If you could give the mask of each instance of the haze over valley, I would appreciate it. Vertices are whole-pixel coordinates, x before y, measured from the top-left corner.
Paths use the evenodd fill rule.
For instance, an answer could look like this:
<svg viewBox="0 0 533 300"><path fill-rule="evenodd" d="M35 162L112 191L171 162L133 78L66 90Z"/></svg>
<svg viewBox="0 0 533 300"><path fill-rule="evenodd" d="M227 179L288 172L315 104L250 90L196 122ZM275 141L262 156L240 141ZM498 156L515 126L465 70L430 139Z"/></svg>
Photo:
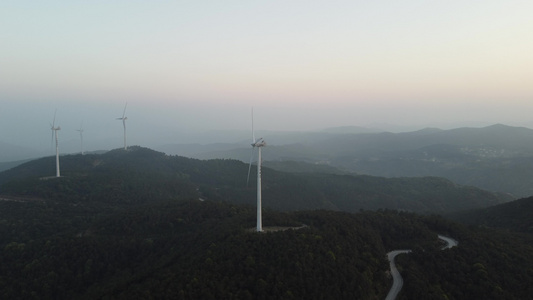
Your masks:
<svg viewBox="0 0 533 300"><path fill-rule="evenodd" d="M249 137L251 107L255 107L257 133L264 131L313 131L346 126L356 126L393 132L409 132L429 127L447 129L466 127L484 127L496 124L532 128L533 62L530 57L533 47L529 34L533 26L529 13L532 4L521 1L492 1L485 3L466 4L461 1L435 3L379 1L375 3L353 3L344 1L337 6L316 2L303 7L298 3L249 3L241 1L203 5L195 3L116 3L95 5L57 0L46 4L8 2L0 13L3 47L0 65L1 142L50 154L50 126L56 109L63 150L68 154L76 150L79 129L83 122L88 150L107 150L120 147L121 123L115 119L121 116L124 105L128 101L129 135L130 144L154 148L163 144L234 142ZM201 134L207 132L240 130L240 135L227 140L225 135Z"/></svg>
<svg viewBox="0 0 533 300"><path fill-rule="evenodd" d="M281 143L270 145L264 156L265 163L274 167L284 161L296 161L324 167L331 167L328 172L343 172L388 177L413 177L434 176L443 177L463 185L471 185L497 192L507 193L516 197L523 197L533 194L533 130L521 127L512 127L500 124L480 128L460 128L448 130L429 128L413 132L393 133L389 132L363 133L335 133L327 132L279 134L264 135L267 140ZM245 143L237 143L229 144L219 143L217 144L167 145L158 149L169 154L174 154L203 159L228 158L249 161L249 150ZM357 132L361 132L362 128L353 128Z"/></svg>

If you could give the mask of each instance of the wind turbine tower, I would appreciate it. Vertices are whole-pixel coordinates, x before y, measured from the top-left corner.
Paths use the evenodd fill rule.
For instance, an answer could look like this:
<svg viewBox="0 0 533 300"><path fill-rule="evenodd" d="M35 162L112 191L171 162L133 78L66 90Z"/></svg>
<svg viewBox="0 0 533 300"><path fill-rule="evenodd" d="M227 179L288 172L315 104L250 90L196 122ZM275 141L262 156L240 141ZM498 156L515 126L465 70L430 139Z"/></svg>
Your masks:
<svg viewBox="0 0 533 300"><path fill-rule="evenodd" d="M58 131L61 130L60 126L55 127L55 119L56 115L54 112L54 117L52 125L51 123L52 137L52 143L55 135L56 151L56 177L60 177L60 169L59 160L58 141Z"/></svg>
<svg viewBox="0 0 533 300"><path fill-rule="evenodd" d="M84 153L83 146L83 121L80 127L81 128L75 131L78 131L80 133L81 145L81 155L85 154Z"/></svg>
<svg viewBox="0 0 533 300"><path fill-rule="evenodd" d="M252 149L249 166L247 183L248 185L254 149L258 148L257 173L257 221L256 232L262 232L262 209L261 176L261 148L267 145L263 138L255 139L253 124L253 108L252 110Z"/></svg>
<svg viewBox="0 0 533 300"><path fill-rule="evenodd" d="M127 150L126 132L126 122L127 118L125 114L126 113L127 103L126 101L126 104L124 108L123 115L121 118L117 118L117 120L122 120L123 124L124 132L124 150Z"/></svg>

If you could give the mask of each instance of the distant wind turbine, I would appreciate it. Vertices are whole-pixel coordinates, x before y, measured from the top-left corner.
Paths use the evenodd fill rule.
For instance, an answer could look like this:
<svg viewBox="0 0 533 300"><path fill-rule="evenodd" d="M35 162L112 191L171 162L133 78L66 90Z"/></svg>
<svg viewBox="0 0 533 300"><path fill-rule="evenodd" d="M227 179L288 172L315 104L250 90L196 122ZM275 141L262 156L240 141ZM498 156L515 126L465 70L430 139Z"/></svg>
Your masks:
<svg viewBox="0 0 533 300"><path fill-rule="evenodd" d="M252 148L248 172L247 184L248 186L249 181L252 161L255 148L259 149L258 150L257 171L257 225L256 229L258 233L262 231L262 214L261 210L262 206L261 201L262 201L261 196L262 196L261 191L261 148L267 145L263 138L255 139L253 120L253 108L252 111L252 145L251 143Z"/></svg>
<svg viewBox="0 0 533 300"><path fill-rule="evenodd" d="M117 120L121 120L123 121L124 133L124 150L127 150L126 132L126 122L127 118L125 114L126 114L127 102L124 108L123 116L121 118L117 118Z"/></svg>
<svg viewBox="0 0 533 300"><path fill-rule="evenodd" d="M56 177L60 177L59 155L58 146L58 131L61 130L60 126L55 127L55 123L56 113L55 111L54 116L53 123L51 124L52 136L52 144L53 142L54 136L55 134L56 152Z"/></svg>
<svg viewBox="0 0 533 300"><path fill-rule="evenodd" d="M77 131L80 133L81 145L81 155L85 154L84 153L83 146L83 120L80 126L80 129L76 130Z"/></svg>

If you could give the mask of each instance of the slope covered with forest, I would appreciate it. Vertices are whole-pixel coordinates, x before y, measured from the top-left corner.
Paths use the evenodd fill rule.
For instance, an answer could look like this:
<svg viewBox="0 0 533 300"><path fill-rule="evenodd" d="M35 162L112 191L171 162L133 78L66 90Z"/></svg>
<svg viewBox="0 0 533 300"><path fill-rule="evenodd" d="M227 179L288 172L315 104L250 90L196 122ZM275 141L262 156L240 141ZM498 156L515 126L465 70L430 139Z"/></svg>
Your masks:
<svg viewBox="0 0 533 300"><path fill-rule="evenodd" d="M533 293L533 288L530 283L533 278L533 238L529 235L519 234L484 228L468 227L461 225L453 225L456 229L452 235L459 240L459 246L441 251L429 251L422 247L415 247L409 255L401 255L397 257L397 263L400 267L404 278L404 285L399 299L529 299Z"/></svg>
<svg viewBox="0 0 533 300"><path fill-rule="evenodd" d="M212 160L204 161L176 156L169 156L146 148L132 147L129 151L115 150L103 154L81 155L69 155L60 157L62 178L49 178L55 171L54 158L48 157L26 163L4 172L0 173L0 196L33 197L39 199L58 197L68 197L72 202L81 203L86 199L99 199L106 203L118 202L141 203L148 199L170 199L179 196L225 201L238 204L255 205L255 166L252 170L250 185L246 186L247 165L237 160ZM361 209L372 210L386 208L425 213L439 213L485 207L510 200L508 196L484 191L476 188L457 185L447 180L433 177L419 178L388 178L318 173L287 173L263 168L263 188L264 206L283 211L321 209L355 212Z"/></svg>
<svg viewBox="0 0 533 300"><path fill-rule="evenodd" d="M533 234L533 197L529 197L494 206L481 209L472 210L461 212L450 213L447 217L465 223L484 227L497 228L518 232Z"/></svg>
<svg viewBox="0 0 533 300"><path fill-rule="evenodd" d="M287 298L384 299L391 284L386 253L396 249L413 249L413 253L399 258L398 264L405 279L405 289L399 297L413 298L488 299L497 296L517 300L532 292L531 287L519 283L532 281L533 252L528 238L459 225L433 215L424 215L380 209L375 211L357 209L357 213L323 210L304 210L285 212L264 208L263 224L279 230L259 234L251 230L255 224L254 187L243 187L241 175L247 173L247 164L230 160L200 161L178 157L172 157L147 149L134 147L129 151L118 150L100 155L61 156L64 177L53 179L53 158L47 158L27 163L1 174L0 227L0 298L5 299L112 299L157 298L188 299L256 299ZM319 199L343 198L337 187L347 188L346 194L353 193L353 185L361 181L369 196L379 193L394 195L407 187L423 194L426 181L439 180L431 178L419 181L419 185L384 181L374 178L316 174L291 174L265 169L265 191L283 190L293 198L286 198L280 191L278 197L285 200L303 198L299 203L316 203L310 192L323 191ZM449 235L459 240L459 247L441 252L437 234ZM251 206L242 199L252 197ZM372 191L373 184L381 188ZM246 205L230 204L241 201Z"/></svg>
<svg viewBox="0 0 533 300"><path fill-rule="evenodd" d="M240 299L291 298L338 298L379 299L384 297L390 283L385 256L387 249L417 244L432 248L437 245L436 235L425 224L424 218L413 215L388 212L351 214L325 211L291 213L265 212L265 222L282 226L299 226L306 223L304 228L260 234L249 230L254 224L254 209L212 202L176 200L126 209L116 208L113 213L101 211L97 208L82 216L83 210L60 201L36 203L3 201L0 215L4 229L0 241L0 250L4 263L0 265L0 290L3 299L31 298L68 299L79 298L92 299L109 297L123 299L141 298L208 299L236 298ZM39 222L48 225L35 228Z"/></svg>
<svg viewBox="0 0 533 300"><path fill-rule="evenodd" d="M436 216L421 216L404 212L386 211L350 213L324 211L284 213L266 210L264 214L265 223L293 229L263 233L252 232L256 214L253 208L193 199L177 199L136 206L115 206L112 211L96 202L88 210L59 199L54 201L28 202L1 201L0 217L2 231L0 238L0 254L4 260L0 267L0 296L4 299L132 299L161 298L184 299L257 299L288 298L383 299L392 284L385 253L395 249L413 249L413 253L396 258L404 279L404 288L400 295L401 299L522 299L533 291L531 286L523 283L533 281L533 256L532 241L525 238L455 224ZM440 250L439 232L459 239L459 246L449 250Z"/></svg>

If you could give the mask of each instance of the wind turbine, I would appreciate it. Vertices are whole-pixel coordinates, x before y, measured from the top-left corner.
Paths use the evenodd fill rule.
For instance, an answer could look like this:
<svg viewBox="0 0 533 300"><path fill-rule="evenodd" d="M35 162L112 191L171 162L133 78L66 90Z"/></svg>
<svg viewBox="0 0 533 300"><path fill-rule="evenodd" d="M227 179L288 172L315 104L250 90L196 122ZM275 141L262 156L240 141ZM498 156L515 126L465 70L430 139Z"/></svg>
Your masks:
<svg viewBox="0 0 533 300"><path fill-rule="evenodd" d="M127 101L126 104L124 108L123 116L121 118L117 118L117 120L121 120L123 121L124 133L124 150L127 150L126 133L126 123L127 117L125 116L127 105Z"/></svg>
<svg viewBox="0 0 533 300"><path fill-rule="evenodd" d="M55 134L56 150L56 177L60 177L59 157L58 144L58 131L61 130L60 126L55 127L55 123L56 113L55 111L54 116L53 123L51 124L52 136L52 144L53 142L54 136Z"/></svg>
<svg viewBox="0 0 533 300"><path fill-rule="evenodd" d="M261 195L261 148L267 145L263 138L255 139L254 129L253 124L253 108L252 111L252 149L249 166L248 173L247 186L249 182L252 160L255 148L259 149L258 150L257 171L257 225L256 229L258 233L262 231L262 219L261 206L262 208L261 200L262 202Z"/></svg>
<svg viewBox="0 0 533 300"><path fill-rule="evenodd" d="M83 120L81 126L80 124L80 129L76 130L77 131L80 133L81 145L81 155L85 154L84 153L83 146Z"/></svg>

